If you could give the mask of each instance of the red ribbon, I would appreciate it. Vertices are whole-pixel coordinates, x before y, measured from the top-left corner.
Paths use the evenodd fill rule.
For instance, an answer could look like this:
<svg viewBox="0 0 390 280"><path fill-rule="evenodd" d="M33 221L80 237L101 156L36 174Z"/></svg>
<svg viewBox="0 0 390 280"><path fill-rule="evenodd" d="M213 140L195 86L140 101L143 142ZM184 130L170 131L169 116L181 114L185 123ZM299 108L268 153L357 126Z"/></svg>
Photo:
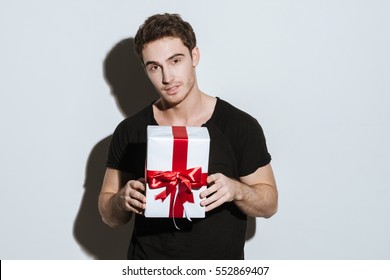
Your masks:
<svg viewBox="0 0 390 280"><path fill-rule="evenodd" d="M174 139L173 144L173 148L172 171L155 171L147 170L147 178L150 189L165 188L165 190L155 196L155 200L161 199L163 202L170 194L170 206L169 217L182 218L184 214L184 202L194 203L194 199L192 189L198 189L207 184L207 173L202 173L201 167L198 167L187 169L188 143L188 137L186 127L173 126L172 129Z"/></svg>

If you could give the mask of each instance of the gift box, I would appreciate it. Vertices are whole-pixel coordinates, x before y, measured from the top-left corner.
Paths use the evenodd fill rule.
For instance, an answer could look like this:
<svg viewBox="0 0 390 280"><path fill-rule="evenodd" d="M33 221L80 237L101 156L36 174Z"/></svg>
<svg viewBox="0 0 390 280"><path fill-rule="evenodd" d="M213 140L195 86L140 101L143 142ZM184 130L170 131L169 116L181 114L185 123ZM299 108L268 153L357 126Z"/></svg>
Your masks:
<svg viewBox="0 0 390 280"><path fill-rule="evenodd" d="M144 213L146 217L196 218L201 218L205 217L205 210L200 204L201 200L199 194L207 188L207 178L209 155L210 138L207 128L203 127L161 126L147 126L147 133L146 185L146 208Z"/></svg>

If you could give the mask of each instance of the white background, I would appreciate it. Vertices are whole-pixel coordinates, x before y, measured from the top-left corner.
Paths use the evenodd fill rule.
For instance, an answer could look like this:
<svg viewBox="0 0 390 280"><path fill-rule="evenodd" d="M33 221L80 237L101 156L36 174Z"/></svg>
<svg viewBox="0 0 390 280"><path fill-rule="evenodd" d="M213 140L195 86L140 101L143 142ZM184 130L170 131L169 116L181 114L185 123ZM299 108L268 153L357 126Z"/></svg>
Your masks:
<svg viewBox="0 0 390 280"><path fill-rule="evenodd" d="M155 98L131 50L131 39L145 18L155 13L168 12L180 13L195 29L201 54L198 77L200 87L209 94L219 96L256 117L265 131L280 194L279 212L269 220L259 219L250 223L246 251L246 259L390 259L390 184L389 173L390 113L389 107L390 79L390 2L383 0L312 0L210 1L138 0L96 1L0 0L0 156L1 160L0 209L0 259L64 259L125 258L130 227L111 229L102 224L96 208L109 137L118 123L128 114L133 113Z"/></svg>

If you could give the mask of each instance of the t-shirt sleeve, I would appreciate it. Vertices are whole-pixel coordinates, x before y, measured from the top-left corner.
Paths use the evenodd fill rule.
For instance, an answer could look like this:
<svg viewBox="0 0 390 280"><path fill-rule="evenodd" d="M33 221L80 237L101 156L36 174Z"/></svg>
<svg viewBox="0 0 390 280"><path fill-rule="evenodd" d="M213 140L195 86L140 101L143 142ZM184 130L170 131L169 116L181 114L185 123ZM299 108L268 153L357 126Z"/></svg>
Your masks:
<svg viewBox="0 0 390 280"><path fill-rule="evenodd" d="M144 177L144 172L146 149L146 139L144 139L143 135L137 127L129 127L129 123L124 121L118 125L113 134L111 140L107 158L106 167L116 169L133 175L138 178ZM142 133L143 131L143 127L141 127Z"/></svg>
<svg viewBox="0 0 390 280"><path fill-rule="evenodd" d="M110 144L107 157L106 167L107 167L120 170L122 164L121 164L125 150L126 144L125 130L125 126L124 123L120 123L116 128L111 138Z"/></svg>
<svg viewBox="0 0 390 280"><path fill-rule="evenodd" d="M267 148L266 141L263 130L258 121L254 118L248 115L247 115L240 124L238 128L237 139L236 137L237 145L236 155L238 162L238 168L239 176L246 176L251 174L259 168L269 164L271 160L271 156Z"/></svg>

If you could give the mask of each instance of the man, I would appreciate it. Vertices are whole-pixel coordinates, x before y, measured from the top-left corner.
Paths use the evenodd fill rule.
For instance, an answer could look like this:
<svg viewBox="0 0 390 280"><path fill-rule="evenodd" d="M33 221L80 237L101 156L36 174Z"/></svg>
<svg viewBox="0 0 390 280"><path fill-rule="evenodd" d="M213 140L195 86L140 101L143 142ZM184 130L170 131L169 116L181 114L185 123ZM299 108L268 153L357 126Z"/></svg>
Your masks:
<svg viewBox="0 0 390 280"><path fill-rule="evenodd" d="M270 218L277 210L277 189L262 129L254 118L219 98L208 95L200 90L197 84L196 71L200 56L196 43L195 35L190 24L182 20L178 14L163 14L150 17L140 27L135 37L135 48L149 78L161 97L152 104L119 124L113 136L108 157L107 168L99 200L99 208L103 221L113 227L123 225L131 219L132 213L136 214L133 234L128 252L128 259L243 259L247 216ZM146 207L144 170L146 151L146 125L191 126L203 126L208 129L210 136L210 148L208 188L199 195L204 199L200 204L205 207L206 219L176 219L177 229L170 218L145 218L143 212Z"/></svg>

